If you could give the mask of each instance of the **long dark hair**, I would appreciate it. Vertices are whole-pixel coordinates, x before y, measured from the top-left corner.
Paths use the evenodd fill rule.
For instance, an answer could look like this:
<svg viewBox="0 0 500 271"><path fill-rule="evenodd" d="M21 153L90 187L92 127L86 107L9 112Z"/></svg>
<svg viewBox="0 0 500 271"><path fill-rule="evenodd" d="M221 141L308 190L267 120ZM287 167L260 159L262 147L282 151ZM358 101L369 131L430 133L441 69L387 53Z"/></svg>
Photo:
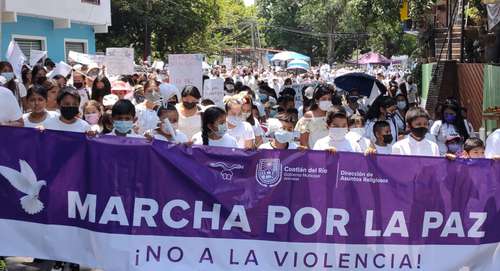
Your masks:
<svg viewBox="0 0 500 271"><path fill-rule="evenodd" d="M215 123L215 121L219 118L224 115L226 115L226 112L222 109L218 107L211 107L206 109L202 115L202 135L203 145L208 145L209 143L209 134L211 131L208 125L211 124Z"/></svg>
<svg viewBox="0 0 500 271"><path fill-rule="evenodd" d="M94 81L92 86L92 90L91 99L94 100L102 102L103 97L107 95L111 94L111 84L108 78L103 75L99 75ZM98 90L97 85L100 82L104 84L104 90L102 91Z"/></svg>
<svg viewBox="0 0 500 271"><path fill-rule="evenodd" d="M181 97L184 97L191 96L197 99L200 99L201 97L200 91L199 91L197 87L190 85L188 85L184 87L181 93Z"/></svg>
<svg viewBox="0 0 500 271"><path fill-rule="evenodd" d="M44 66L40 64L38 64L34 66L31 72L32 76L32 82L33 84L37 84L39 83L38 80L37 75L40 70L44 70L46 73L46 70Z"/></svg>
<svg viewBox="0 0 500 271"><path fill-rule="evenodd" d="M252 113L252 109L254 105L253 102L252 97L250 95L246 95L241 99L243 100L243 104L249 104L251 108L250 112ZM253 114L249 114L251 115L246 119L247 122L253 126L255 125L255 117L254 119Z"/></svg>
<svg viewBox="0 0 500 271"><path fill-rule="evenodd" d="M377 120L380 116L381 112L380 111L380 107L387 108L391 107L396 105L396 100L392 97L381 94L376 98L371 106L368 111L365 118L368 120Z"/></svg>
<svg viewBox="0 0 500 271"><path fill-rule="evenodd" d="M455 112L456 113L456 117L454 121L450 124L454 126L457 131L463 139L463 140L467 140L470 136L465 125L465 122L461 111L461 107L455 102L451 100L447 100L443 105L440 112L441 116L442 123L445 123L444 114L445 109L449 109Z"/></svg>

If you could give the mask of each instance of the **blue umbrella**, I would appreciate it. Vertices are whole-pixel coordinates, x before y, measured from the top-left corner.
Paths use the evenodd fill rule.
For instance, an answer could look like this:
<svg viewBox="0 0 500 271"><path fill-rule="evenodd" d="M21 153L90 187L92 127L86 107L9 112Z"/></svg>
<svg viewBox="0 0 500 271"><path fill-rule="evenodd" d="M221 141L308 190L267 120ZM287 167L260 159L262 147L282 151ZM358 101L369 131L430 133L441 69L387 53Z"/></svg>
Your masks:
<svg viewBox="0 0 500 271"><path fill-rule="evenodd" d="M334 81L335 86L345 91L349 92L354 89L357 89L361 95L368 97L375 97L379 95L387 92L387 88L378 80L374 77L364 73L349 73L336 78Z"/></svg>
<svg viewBox="0 0 500 271"><path fill-rule="evenodd" d="M273 56L271 60L272 62L277 61L285 61L298 60L302 60L308 62L310 62L310 57L294 52L290 51L286 51L277 54Z"/></svg>
<svg viewBox="0 0 500 271"><path fill-rule="evenodd" d="M287 70L297 70L308 71L310 67L310 65L306 62L302 60L294 60L290 62L289 62L287 66Z"/></svg>

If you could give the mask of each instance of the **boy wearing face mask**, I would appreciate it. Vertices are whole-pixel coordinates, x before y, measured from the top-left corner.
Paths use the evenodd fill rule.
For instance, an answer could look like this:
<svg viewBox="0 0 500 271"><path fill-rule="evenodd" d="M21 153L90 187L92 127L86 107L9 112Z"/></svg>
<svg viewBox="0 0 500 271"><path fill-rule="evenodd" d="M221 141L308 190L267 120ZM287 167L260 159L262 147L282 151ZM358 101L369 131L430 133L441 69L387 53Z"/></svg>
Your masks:
<svg viewBox="0 0 500 271"><path fill-rule="evenodd" d="M269 132L273 135L271 141L263 144L258 149L277 150L287 150L285 149L294 150L300 148L294 141L294 128L297 121L296 115L287 113L280 113L277 117L280 123L280 127L276 127L274 131Z"/></svg>
<svg viewBox="0 0 500 271"><path fill-rule="evenodd" d="M429 120L430 118L427 112L423 108L416 107L409 110L406 115L407 126L410 128L410 135L404 139L395 143L392 148L392 154L397 155L427 156L440 157L439 149L436 143L426 138L426 135L429 129Z"/></svg>
<svg viewBox="0 0 500 271"><path fill-rule="evenodd" d="M358 143L351 140L348 140L346 136L349 132L347 115L343 109L338 108L328 112L326 117L326 121L328 126L329 135L317 141L312 150L326 150L334 153L339 151L344 152L362 152L361 148Z"/></svg>
<svg viewBox="0 0 500 271"><path fill-rule="evenodd" d="M392 144L393 138L390 127L389 123L385 121L378 121L374 124L373 128L373 132L375 136L376 140L374 143L374 145L377 154L392 154Z"/></svg>
<svg viewBox="0 0 500 271"><path fill-rule="evenodd" d="M112 132L108 135L120 136L125 137L144 138L144 137L135 133L133 129L135 120L136 113L135 108L131 101L122 99L115 103L112 108L112 115L111 113L113 124L113 128Z"/></svg>
<svg viewBox="0 0 500 271"><path fill-rule="evenodd" d="M78 94L77 90L72 87L64 87L60 92L57 98L57 102L60 109L61 116L49 119L45 124L44 128L51 130L66 131L72 132L85 133L91 130L91 126L85 121L79 118L80 99L80 95Z"/></svg>

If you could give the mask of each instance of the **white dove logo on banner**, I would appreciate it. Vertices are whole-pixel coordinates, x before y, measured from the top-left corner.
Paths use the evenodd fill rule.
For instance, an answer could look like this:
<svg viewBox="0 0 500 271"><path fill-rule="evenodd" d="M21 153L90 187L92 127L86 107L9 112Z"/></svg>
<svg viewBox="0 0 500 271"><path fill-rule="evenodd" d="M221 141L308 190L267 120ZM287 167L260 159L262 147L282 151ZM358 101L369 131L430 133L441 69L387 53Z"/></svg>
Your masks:
<svg viewBox="0 0 500 271"><path fill-rule="evenodd" d="M27 195L20 199L21 206L25 212L31 215L37 214L43 210L44 205L38 198L41 188L46 185L46 181L38 181L36 176L33 170L29 164L25 160L20 160L20 172L4 166L0 166L0 174L4 176L10 183L11 185L19 191Z"/></svg>

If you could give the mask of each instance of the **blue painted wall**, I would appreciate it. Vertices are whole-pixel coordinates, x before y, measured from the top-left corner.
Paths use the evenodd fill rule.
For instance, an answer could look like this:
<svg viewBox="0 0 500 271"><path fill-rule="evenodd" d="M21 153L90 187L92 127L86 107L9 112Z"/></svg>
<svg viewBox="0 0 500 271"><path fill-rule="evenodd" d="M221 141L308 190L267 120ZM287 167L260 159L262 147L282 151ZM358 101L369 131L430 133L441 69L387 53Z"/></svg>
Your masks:
<svg viewBox="0 0 500 271"><path fill-rule="evenodd" d="M5 54L13 35L22 35L41 36L46 37L47 42L46 47L47 48L49 57L56 62L65 61L64 39L83 39L88 40L88 51L91 55L95 53L95 34L92 26L72 23L70 29L54 29L53 21L48 19L44 19L22 16L18 16L18 23L2 23L2 43L1 54L3 59L5 58Z"/></svg>

